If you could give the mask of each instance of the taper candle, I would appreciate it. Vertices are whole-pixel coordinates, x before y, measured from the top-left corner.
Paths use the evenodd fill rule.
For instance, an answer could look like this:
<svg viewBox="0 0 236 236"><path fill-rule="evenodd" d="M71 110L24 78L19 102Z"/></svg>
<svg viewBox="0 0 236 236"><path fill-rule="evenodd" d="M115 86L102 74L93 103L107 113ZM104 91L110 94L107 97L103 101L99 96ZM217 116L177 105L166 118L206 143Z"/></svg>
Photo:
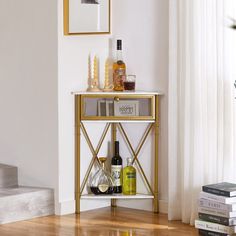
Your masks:
<svg viewBox="0 0 236 236"><path fill-rule="evenodd" d="M95 78L93 78L95 83L96 83L97 86L98 82L98 61L96 55L94 58L94 69L93 67L94 71L93 77Z"/></svg>
<svg viewBox="0 0 236 236"><path fill-rule="evenodd" d="M91 77L91 57L89 53L88 60L88 78L90 81Z"/></svg>
<svg viewBox="0 0 236 236"><path fill-rule="evenodd" d="M105 92L109 92L113 90L113 86L114 85L110 84L109 76L110 62L109 58L108 57L105 63L105 75L104 86L103 91Z"/></svg>
<svg viewBox="0 0 236 236"><path fill-rule="evenodd" d="M109 61L107 58L105 65L105 83L104 81L105 86L109 86Z"/></svg>

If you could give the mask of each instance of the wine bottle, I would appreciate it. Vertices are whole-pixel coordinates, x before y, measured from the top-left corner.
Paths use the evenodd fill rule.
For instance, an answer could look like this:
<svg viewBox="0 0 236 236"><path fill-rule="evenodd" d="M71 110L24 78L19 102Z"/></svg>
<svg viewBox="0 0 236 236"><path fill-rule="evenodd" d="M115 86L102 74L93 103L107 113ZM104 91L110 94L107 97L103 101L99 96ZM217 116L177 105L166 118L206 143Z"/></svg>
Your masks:
<svg viewBox="0 0 236 236"><path fill-rule="evenodd" d="M122 193L122 159L120 155L119 154L119 142L117 141L115 141L115 153L113 157L112 156L111 165L111 175L113 179L114 189L113 193Z"/></svg>
<svg viewBox="0 0 236 236"><path fill-rule="evenodd" d="M127 158L127 165L123 170L123 194L128 195L136 195L136 169L133 167L132 162L132 158Z"/></svg>
<svg viewBox="0 0 236 236"><path fill-rule="evenodd" d="M114 91L123 91L124 89L124 82L126 74L126 66L123 60L122 55L122 40L118 39L120 40L117 40L117 57L115 62L113 65L113 79Z"/></svg>

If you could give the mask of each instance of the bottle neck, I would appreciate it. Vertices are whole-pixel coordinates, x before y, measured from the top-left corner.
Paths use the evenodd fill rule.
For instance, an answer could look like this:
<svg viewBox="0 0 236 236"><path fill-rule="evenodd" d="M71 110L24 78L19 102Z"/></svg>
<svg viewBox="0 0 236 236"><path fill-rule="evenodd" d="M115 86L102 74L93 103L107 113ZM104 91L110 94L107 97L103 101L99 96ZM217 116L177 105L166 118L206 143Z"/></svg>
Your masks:
<svg viewBox="0 0 236 236"><path fill-rule="evenodd" d="M127 159L127 166L132 166L132 159L128 158L130 159Z"/></svg>
<svg viewBox="0 0 236 236"><path fill-rule="evenodd" d="M119 156L119 143L117 142L115 142L115 156Z"/></svg>
<svg viewBox="0 0 236 236"><path fill-rule="evenodd" d="M123 61L122 50L117 50L116 55L117 59L116 57L117 61Z"/></svg>
<svg viewBox="0 0 236 236"><path fill-rule="evenodd" d="M102 165L102 169L105 170L105 163L103 162L100 164Z"/></svg>
<svg viewBox="0 0 236 236"><path fill-rule="evenodd" d="M119 147L118 150L116 147L115 150L115 156L119 156Z"/></svg>

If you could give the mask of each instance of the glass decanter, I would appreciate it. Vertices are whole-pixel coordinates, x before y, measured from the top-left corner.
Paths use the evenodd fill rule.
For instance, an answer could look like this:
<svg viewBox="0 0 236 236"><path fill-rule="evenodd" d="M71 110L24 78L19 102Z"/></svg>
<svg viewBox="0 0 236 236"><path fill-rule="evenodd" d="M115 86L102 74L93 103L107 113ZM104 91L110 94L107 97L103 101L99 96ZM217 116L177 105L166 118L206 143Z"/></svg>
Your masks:
<svg viewBox="0 0 236 236"><path fill-rule="evenodd" d="M112 194L114 189L114 185L113 182L111 175L105 170L105 163L107 158L105 157L100 157L99 160L101 164L98 171L97 171L91 179L90 186L89 186L92 193L97 194L95 195L104 194Z"/></svg>

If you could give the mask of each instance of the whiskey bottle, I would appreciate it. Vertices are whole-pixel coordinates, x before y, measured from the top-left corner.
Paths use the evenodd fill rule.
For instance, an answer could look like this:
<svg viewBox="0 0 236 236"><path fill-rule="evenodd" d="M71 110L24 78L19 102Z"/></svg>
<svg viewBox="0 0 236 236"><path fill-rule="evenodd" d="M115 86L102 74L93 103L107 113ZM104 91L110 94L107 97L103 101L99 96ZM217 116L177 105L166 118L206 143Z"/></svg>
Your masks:
<svg viewBox="0 0 236 236"><path fill-rule="evenodd" d="M126 66L122 58L122 40L118 39L120 40L117 40L117 57L115 62L113 65L113 79L114 91L123 91L124 89L124 82L126 74Z"/></svg>
<svg viewBox="0 0 236 236"><path fill-rule="evenodd" d="M122 193L122 159L120 155L119 154L119 142L117 141L115 141L115 154L112 158L111 163L111 174L113 181L114 187L113 191L115 192L113 193Z"/></svg>
<svg viewBox="0 0 236 236"><path fill-rule="evenodd" d="M136 195L136 169L133 167L132 162L132 158L127 158L127 165L123 170L123 194L128 195Z"/></svg>

